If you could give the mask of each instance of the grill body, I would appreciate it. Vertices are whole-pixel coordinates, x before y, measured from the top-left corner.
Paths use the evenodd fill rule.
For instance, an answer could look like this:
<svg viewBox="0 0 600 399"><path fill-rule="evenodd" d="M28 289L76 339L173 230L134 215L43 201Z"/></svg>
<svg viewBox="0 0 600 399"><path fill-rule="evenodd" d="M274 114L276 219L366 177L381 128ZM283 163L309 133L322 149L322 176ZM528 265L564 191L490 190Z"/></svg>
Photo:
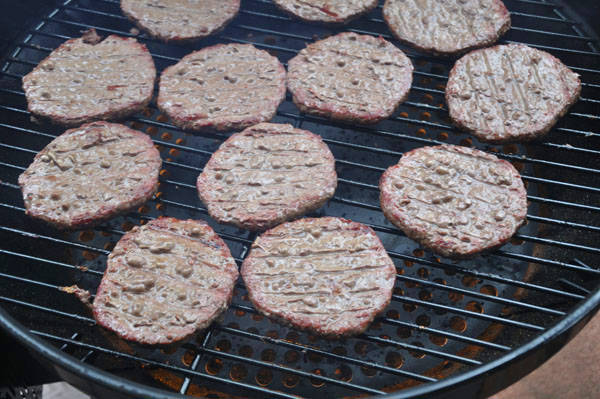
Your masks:
<svg viewBox="0 0 600 399"><path fill-rule="evenodd" d="M87 232L61 233L25 217L16 180L35 154L64 129L31 123L19 79L65 39L80 36L83 29L95 27L101 35L114 34L128 36L133 25L120 13L117 0L69 0L61 2L18 38L0 69L0 176L3 194L0 200L0 324L61 377L97 397L165 397L180 394L255 397L317 397L326 392L335 396L386 395L393 397L448 397L458 395L486 397L527 373L561 347L591 316L600 304L598 259L600 171L596 164L600 139L600 52L595 34L579 15L563 3L528 0L506 0L514 26L501 42L522 42L550 51L583 76L582 99L543 141L526 145L487 146L451 127L443 99L444 83L454 60L425 56L401 45L415 65L414 83L408 101L388 120L370 128L344 125L300 114L288 96L273 122L290 123L321 135L334 153L340 182L334 199L312 216L342 216L375 228L398 268L397 283L392 304L364 335L339 341L325 340L273 323L254 312L242 283L238 284L232 306L220 321L174 352L133 349L100 330L76 299L59 288L75 284L94 292L104 271L107 254L125 230L160 215L207 220L227 243L240 263L256 235L232 227L216 225L195 195L195 179L208 159L228 134L187 134L173 127L153 104L126 124L148 133L159 147L164 163L159 196L140 209ZM411 148L446 143L478 147L514 163L527 182L529 199L528 224L501 250L469 261L453 262L424 251L385 220L378 207L377 180L383 171ZM142 35L139 40L147 44L160 71L189 52L219 42L252 43L287 61L310 41L345 30L391 38L381 16L381 8L341 29L308 25L283 15L268 0L245 0L239 17L221 34L189 46L166 45Z"/></svg>

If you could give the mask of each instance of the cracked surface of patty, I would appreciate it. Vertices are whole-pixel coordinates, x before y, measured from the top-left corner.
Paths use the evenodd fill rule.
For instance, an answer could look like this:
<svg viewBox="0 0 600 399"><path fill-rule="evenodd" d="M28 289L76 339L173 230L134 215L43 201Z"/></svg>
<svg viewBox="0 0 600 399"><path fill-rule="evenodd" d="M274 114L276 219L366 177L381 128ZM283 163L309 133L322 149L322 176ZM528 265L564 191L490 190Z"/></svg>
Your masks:
<svg viewBox="0 0 600 399"><path fill-rule="evenodd" d="M407 98L412 82L413 65L402 51L383 39L365 35L346 32L310 44L288 62L288 87L293 96L293 101L301 111L340 121L362 123L376 123L390 116L401 102Z"/></svg>
<svg viewBox="0 0 600 399"><path fill-rule="evenodd" d="M161 75L157 103L159 108L170 116L174 124L184 129L194 130L223 131L240 129L270 120L275 115L277 108L285 97L285 70L277 58L248 44L219 44L187 55L176 64L166 69Z"/></svg>
<svg viewBox="0 0 600 399"><path fill-rule="evenodd" d="M259 236L253 244L249 255L244 261L241 272L250 298L257 310L269 317L297 328L311 331L324 336L335 337L355 335L366 330L377 314L381 313L390 302L396 276L396 269L379 239L372 229L362 224L339 218L324 217L301 219L280 225Z"/></svg>
<svg viewBox="0 0 600 399"><path fill-rule="evenodd" d="M438 55L452 55L473 49L487 46L494 43L506 32L510 29L511 23L510 14L501 0L386 0L383 10L384 19L391 31L397 39L420 50Z"/></svg>
<svg viewBox="0 0 600 399"><path fill-rule="evenodd" d="M288 124L261 123L231 136L213 155L198 178L197 185L200 198L207 207L210 215L220 223L227 223L251 230L263 230L321 207L334 194L337 184L334 156L319 136L308 131L294 128Z"/></svg>
<svg viewBox="0 0 600 399"><path fill-rule="evenodd" d="M18 179L22 192L27 215L41 219L59 228L66 229L76 229L93 225L141 205L153 196L158 185L158 176L162 162L159 154L148 135L119 124L104 122L93 122L67 131L55 139L36 155L32 163Z"/></svg>
<svg viewBox="0 0 600 399"><path fill-rule="evenodd" d="M519 44L509 44L473 51L458 60L450 73L445 93L451 119L458 127L471 133L481 141L495 143L529 141L545 135L579 98L581 90L581 83L578 75L549 53Z"/></svg>
<svg viewBox="0 0 600 399"><path fill-rule="evenodd" d="M199 330L206 328L229 306L238 274L238 270L227 246L219 236L203 221L178 219L163 217L151 221L142 226L135 227L121 238L109 256L106 269L93 304L93 314L99 325L112 331L124 339L146 345L167 345L190 338Z"/></svg>
<svg viewBox="0 0 600 399"><path fill-rule="evenodd" d="M469 258L485 250L497 248L507 242L525 221L527 210L527 194L519 173L510 163L479 150L451 145L443 145L432 147L422 147L404 154L397 164L387 169L380 179L380 199L382 211L388 220L404 231L407 236L440 255L452 258Z"/></svg>
<svg viewBox="0 0 600 399"><path fill-rule="evenodd" d="M88 31L80 38L68 40L53 51L29 73L23 77L23 87L28 103L28 110L36 116L49 120L54 123L69 126L77 126L83 123L95 120L121 119L144 109L152 98L156 72L153 60L145 45L138 43L134 38L123 38L113 34L102 40L93 29Z"/></svg>
<svg viewBox="0 0 600 399"><path fill-rule="evenodd" d="M121 0L121 8L124 14L138 26L152 36L165 41L186 41L198 39L214 34L224 28L238 13L240 6L240 0Z"/></svg>
<svg viewBox="0 0 600 399"><path fill-rule="evenodd" d="M314 22L338 24L344 24L369 12L377 6L378 0L274 0L274 3L285 12L296 17L308 22Z"/></svg>

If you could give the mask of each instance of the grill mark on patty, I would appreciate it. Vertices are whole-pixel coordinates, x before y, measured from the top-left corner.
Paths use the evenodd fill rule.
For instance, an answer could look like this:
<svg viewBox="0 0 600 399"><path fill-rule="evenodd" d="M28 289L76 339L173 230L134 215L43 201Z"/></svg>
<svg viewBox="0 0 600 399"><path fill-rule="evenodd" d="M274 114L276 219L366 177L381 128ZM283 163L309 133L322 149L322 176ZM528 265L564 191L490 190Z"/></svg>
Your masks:
<svg viewBox="0 0 600 399"><path fill-rule="evenodd" d="M289 62L288 86L294 97L294 101L304 112L325 114L335 119L355 119L361 121L365 119L364 123L375 122L388 116L405 97L412 80L412 65L406 56L397 48L382 39L348 33L342 33L309 45Z"/></svg>
<svg viewBox="0 0 600 399"><path fill-rule="evenodd" d="M519 98L520 98L524 109L528 116L530 115L529 110L529 105L527 99L521 86L517 79L517 75L510 54L505 52L503 56L507 61L509 66L512 78L511 85L515 88Z"/></svg>
<svg viewBox="0 0 600 399"><path fill-rule="evenodd" d="M121 7L122 11L141 28L147 31L150 35L166 41L187 41L202 38L221 30L237 14L240 4L239 0L215 1L199 1L176 4L171 0L158 2L128 0L121 0Z"/></svg>
<svg viewBox="0 0 600 399"><path fill-rule="evenodd" d="M186 56L176 64L166 69L161 76L159 95L157 102L160 109L167 113L179 127L194 130L204 130L208 129L227 130L246 127L270 119L275 113L277 107L285 95L285 70L276 58L250 45L236 44L211 46ZM202 90L189 89L201 84ZM222 57L229 57L229 62L223 63ZM267 83L259 85L253 83L262 81ZM247 85L250 77L252 87Z"/></svg>
<svg viewBox="0 0 600 399"><path fill-rule="evenodd" d="M210 159L198 179L198 189L201 198L208 208L210 214L218 220L256 230L255 224L274 224L316 208L332 195L336 184L336 178L333 156L320 137L306 131L295 129L290 125L260 124L230 137Z"/></svg>
<svg viewBox="0 0 600 399"><path fill-rule="evenodd" d="M109 119L115 115L125 116L135 112L150 100L156 73L152 59L146 48L133 39L122 39L113 35L96 44L87 43L83 38L69 40L56 49L31 72L23 78L23 87L27 97L30 111L38 115L49 118L55 122L69 125L78 124L89 119ZM123 51L124 48L128 52L114 55L114 51ZM69 90L75 86L80 89L76 91ZM71 55L63 56L68 51ZM105 83L100 86L97 82Z"/></svg>
<svg viewBox="0 0 600 399"><path fill-rule="evenodd" d="M28 213L63 228L81 228L106 219L120 212L140 205L152 196L157 183L161 162L159 154L145 134L130 129L123 125L100 122L94 122L66 132L56 138L37 155L32 163L19 179ZM132 157L128 154L134 147L136 152Z"/></svg>
<svg viewBox="0 0 600 399"><path fill-rule="evenodd" d="M390 299L396 270L374 232L365 226L335 218L305 219L282 225L264 234L256 240L242 267L242 273L251 299L257 308L268 316L276 316L301 328L308 328L326 335L342 335L358 333L365 329L374 316L382 310ZM356 313L368 313L357 318L340 318L340 315Z"/></svg>
<svg viewBox="0 0 600 399"><path fill-rule="evenodd" d="M284 254L278 253L274 254L271 252L279 250L279 246L284 246L288 248L300 247L305 241L306 232L293 232L289 235L282 237L268 237L269 247L268 251L264 248L263 240L259 238L253 248L260 248L270 255L266 256L256 256L256 260L268 265L269 260L285 258L292 262L300 262L311 261L312 270L301 270L300 273L308 274L313 276L323 273L333 273L342 275L337 279L342 281L349 277L349 275L355 275L355 271L368 267L372 257L377 258L378 253L376 249L372 248L368 248L355 251L350 251L344 248L334 248L320 247L319 244L322 241L326 243L332 238L338 238L345 237L345 240L351 240L356 238L357 234L353 232L347 235L340 229L325 231L316 241L310 244L310 249L298 255L288 253ZM336 265L342 263L344 269L340 270L322 270L318 267L325 267L329 264ZM350 259L362 259L366 264L356 266ZM370 269L372 270L384 268L386 264ZM271 274L272 279L283 274L281 274ZM304 295L314 294L314 292L306 292ZM327 295L333 293L332 291L326 291ZM359 258L357 254L365 254ZM314 263L318 259L321 263ZM350 254L345 256L339 256L343 254Z"/></svg>
<svg viewBox="0 0 600 399"><path fill-rule="evenodd" d="M482 141L488 142L529 141L546 133L577 99L581 88L578 75L572 72L557 59L545 52L522 45L509 44L472 52L460 59L451 72L446 89L446 98L452 120L460 127L472 133ZM477 76L473 76L471 68L477 70Z"/></svg>
<svg viewBox="0 0 600 399"><path fill-rule="evenodd" d="M377 0L313 0L274 0L275 4L285 12L304 21L321 23L340 24L344 24L369 12L377 6Z"/></svg>
<svg viewBox="0 0 600 399"><path fill-rule="evenodd" d="M492 43L510 27L510 18L508 12L502 2L496 0L482 1L458 1L436 0L432 1L418 0L413 0L409 2L402 0L386 0L383 10L384 18L391 31L400 40L408 43L421 50L447 55ZM411 24L406 19L410 18Z"/></svg>
<svg viewBox="0 0 600 399"><path fill-rule="evenodd" d="M490 64L487 54L485 52L482 54L486 67L486 79L489 87L495 97L499 99L499 90L496 84L495 79L493 75L493 70ZM499 108L503 115L505 119L508 118L508 113L506 109L506 106L504 102L500 103L501 102L496 101L494 105ZM506 134L506 127L503 123L503 130Z"/></svg>
<svg viewBox="0 0 600 399"><path fill-rule="evenodd" d="M511 165L479 151L448 145L434 147L424 147L405 154L397 165L390 167L383 175L380 183L381 197L381 206L385 216L409 236L434 251L450 257L468 256L487 248L497 246L508 240L524 220L527 206L525 189L518 173ZM455 181L457 190L446 189L443 184L448 185ZM476 237L479 241L474 242L468 237Z"/></svg>
<svg viewBox="0 0 600 399"><path fill-rule="evenodd" d="M149 344L168 343L181 340L208 324L227 306L237 274L237 268L226 246L207 224L197 221L180 221L170 218L158 218L141 227L137 227L124 235L109 256L108 265L94 304L94 315L100 324L112 330L124 338Z"/></svg>

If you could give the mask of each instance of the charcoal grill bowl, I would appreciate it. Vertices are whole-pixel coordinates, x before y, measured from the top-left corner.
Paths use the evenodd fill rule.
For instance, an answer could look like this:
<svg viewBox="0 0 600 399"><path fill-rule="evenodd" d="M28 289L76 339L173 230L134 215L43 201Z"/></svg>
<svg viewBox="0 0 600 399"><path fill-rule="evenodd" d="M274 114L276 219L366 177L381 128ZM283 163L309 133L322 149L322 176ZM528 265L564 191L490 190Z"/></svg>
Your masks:
<svg viewBox="0 0 600 399"><path fill-rule="evenodd" d="M600 294L596 292L575 308L571 309L567 315L544 333L525 344L496 359L465 373L458 373L432 384L426 384L384 396L389 398L428 397L454 397L461 395L468 397L484 397L501 389L530 371L554 353L586 323L600 304ZM61 377L84 391L98 397L147 397L152 398L177 397L181 396L140 384L108 373L88 364L84 364L73 357L57 349L46 341L28 332L26 327L10 316L5 310L0 308L0 324L13 337ZM542 3L533 0L532 4Z"/></svg>
<svg viewBox="0 0 600 399"><path fill-rule="evenodd" d="M440 381L378 397L382 399L435 398L485 398L497 392L513 383L536 368L558 351L584 327L597 311L600 306L600 289L550 329L536 338L492 362L468 372L448 377ZM0 308L0 326L18 342L28 348L32 355L66 381L95 398L104 398L127 399L134 398L165 399L186 398L186 396L172 393L150 387L119 377L90 365L83 364L77 359L59 350L45 341L29 333L26 328L7 313L4 309Z"/></svg>

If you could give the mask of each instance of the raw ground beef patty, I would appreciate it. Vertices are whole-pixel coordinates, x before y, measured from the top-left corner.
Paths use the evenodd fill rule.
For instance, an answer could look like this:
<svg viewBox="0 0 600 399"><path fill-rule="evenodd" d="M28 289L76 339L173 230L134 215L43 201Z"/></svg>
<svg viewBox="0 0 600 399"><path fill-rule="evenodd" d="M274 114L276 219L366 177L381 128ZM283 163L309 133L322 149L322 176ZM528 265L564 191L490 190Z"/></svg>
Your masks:
<svg viewBox="0 0 600 399"><path fill-rule="evenodd" d="M153 60L145 45L138 43L134 38L123 38L113 34L102 40L92 28L80 38L66 41L43 60L29 73L23 77L23 86L28 104L28 110L36 116L48 119L53 123L71 126L77 126L85 122L96 120L121 119L144 109L152 98L156 72Z"/></svg>
<svg viewBox="0 0 600 399"><path fill-rule="evenodd" d="M220 31L237 15L240 7L240 0L121 0L121 8L124 14L139 27L147 32L152 36L165 41L188 41L202 38Z"/></svg>
<svg viewBox="0 0 600 399"><path fill-rule="evenodd" d="M464 258L473 256L482 251L499 247L509 240L525 221L527 209L527 194L519 173L511 164L492 155L471 148L449 145L422 147L404 154L397 164L387 169L380 181L380 198L382 210L387 219L404 231L407 236L440 255L453 258Z"/></svg>
<svg viewBox="0 0 600 399"><path fill-rule="evenodd" d="M135 227L121 238L108 258L107 267L93 304L93 314L99 325L112 331L124 339L147 345L168 345L185 339L211 324L229 305L238 275L237 267L227 246L205 222L193 220L181 220L163 217L152 221L140 227Z"/></svg>
<svg viewBox="0 0 600 399"><path fill-rule="evenodd" d="M208 162L197 181L198 192L212 217L221 223L227 223L251 230L263 230L321 207L334 194L337 184L334 157L321 137L308 131L294 128L288 124L262 123L246 129L242 132L233 135L221 145Z"/></svg>
<svg viewBox="0 0 600 399"><path fill-rule="evenodd" d="M184 129L195 130L214 130L223 131L240 129L272 119L279 105L285 97L285 69L277 59L266 52L248 44L220 44L188 54L176 64L166 69L161 76L157 103L160 109L169 115L174 124Z"/></svg>
<svg viewBox="0 0 600 399"><path fill-rule="evenodd" d="M391 31L397 39L422 51L440 55L453 55L473 49L487 46L494 43L505 33L510 29L511 23L510 14L501 0L386 0L383 9L383 16Z"/></svg>
<svg viewBox="0 0 600 399"><path fill-rule="evenodd" d="M529 141L545 135L579 98L581 87L579 76L549 53L519 44L497 46L471 52L458 60L450 73L446 89L446 98L451 119L460 128L470 132L482 142L500 143L516 141Z"/></svg>
<svg viewBox="0 0 600 399"><path fill-rule="evenodd" d="M93 122L67 131L55 139L36 155L33 162L20 177L18 181L22 191L27 215L41 219L59 228L74 229L86 227L106 220L118 214L140 206L153 196L158 185L158 176L162 162L158 151L149 136L120 124L104 122Z"/></svg>
<svg viewBox="0 0 600 399"><path fill-rule="evenodd" d="M365 35L346 32L310 44L288 62L288 87L293 96L293 101L301 111L340 121L366 124L378 122L390 116L401 102L407 98L412 82L413 65L402 51L383 39Z"/></svg>
<svg viewBox="0 0 600 399"><path fill-rule="evenodd" d="M395 281L396 269L376 234L367 226L340 218L326 217L322 218L307 218L282 224L264 233L253 243L250 254L244 261L241 272L251 301L259 312L300 329L306 329L325 336L338 337L358 334L366 330L377 314L381 313L390 302Z"/></svg>
<svg viewBox="0 0 600 399"><path fill-rule="evenodd" d="M274 0L274 3L285 12L307 22L312 22L338 24L344 24L369 12L377 6L378 0Z"/></svg>

